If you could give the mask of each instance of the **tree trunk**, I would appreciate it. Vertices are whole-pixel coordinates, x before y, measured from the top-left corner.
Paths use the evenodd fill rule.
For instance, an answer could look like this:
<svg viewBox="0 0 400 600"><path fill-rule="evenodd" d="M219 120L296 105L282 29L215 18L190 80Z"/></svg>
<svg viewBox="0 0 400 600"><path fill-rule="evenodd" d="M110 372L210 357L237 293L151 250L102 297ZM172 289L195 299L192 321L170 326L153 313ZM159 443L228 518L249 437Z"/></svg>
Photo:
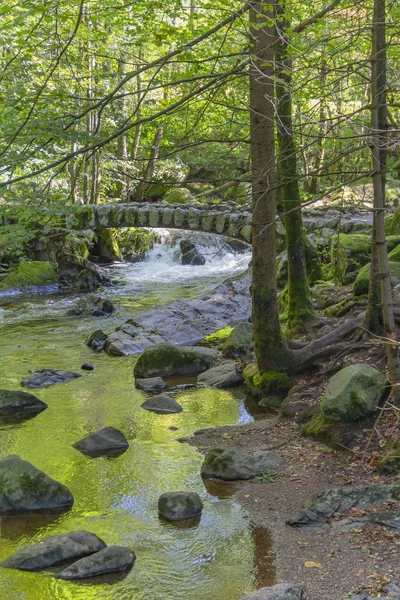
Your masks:
<svg viewBox="0 0 400 600"><path fill-rule="evenodd" d="M127 167L123 167L118 174L118 179L115 190L115 197L125 200L127 193L128 181L125 172ZM126 135L122 135L118 137L117 146L117 157L124 166L127 158L127 139ZM120 122L122 126L127 117L126 112L126 97L124 96L120 102ZM123 56L118 62L118 74L121 79L125 76L126 68L125 57Z"/></svg>
<svg viewBox="0 0 400 600"><path fill-rule="evenodd" d="M139 184L137 188L136 195L136 199L140 201L144 199L148 186L154 174L157 162L159 151L161 144L163 135L164 127L160 125L156 130L152 146L149 159L145 170L143 176L143 180Z"/></svg>
<svg viewBox="0 0 400 600"><path fill-rule="evenodd" d="M374 5L372 37L371 78L371 91L372 109L371 113L372 131L371 149L372 155L376 242L378 255L381 284L381 303L385 337L390 340L387 345L388 371L391 382L394 386L399 380L400 369L392 301L392 294L384 219L385 213L384 183L387 135L386 74L386 13L385 0L374 0Z"/></svg>
<svg viewBox="0 0 400 600"><path fill-rule="evenodd" d="M282 0L278 8L278 17L282 18L279 28L281 39L277 51L277 67L276 96L277 118L277 136L279 148L278 163L279 182L284 212L283 216L286 232L288 264L288 329L294 331L315 317L311 301L307 275L300 192L298 182L296 149L293 134L291 85L292 81L292 63L288 55L288 41L285 35L287 24L284 17L286 3Z"/></svg>
<svg viewBox="0 0 400 600"><path fill-rule="evenodd" d="M255 2L250 10L251 44L250 79L250 128L253 218L252 245L253 250L252 271L252 319L254 331L255 352L260 373L271 371L287 371L289 367L289 352L281 330L277 301L275 224L276 220L275 192L276 172L274 142L274 71L275 51L273 43L277 34L274 22L274 7L271 2Z"/></svg>

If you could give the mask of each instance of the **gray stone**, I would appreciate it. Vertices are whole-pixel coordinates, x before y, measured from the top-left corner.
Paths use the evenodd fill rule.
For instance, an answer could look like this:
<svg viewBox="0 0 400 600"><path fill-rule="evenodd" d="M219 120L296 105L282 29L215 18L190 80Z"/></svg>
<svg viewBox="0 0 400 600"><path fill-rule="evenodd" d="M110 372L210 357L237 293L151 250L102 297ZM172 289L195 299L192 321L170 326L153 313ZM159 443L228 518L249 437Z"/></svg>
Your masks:
<svg viewBox="0 0 400 600"><path fill-rule="evenodd" d="M74 503L73 496L66 486L51 478L28 462L15 455L11 455L0 461L0 513L4 514L53 511L57 512L69 509Z"/></svg>
<svg viewBox="0 0 400 600"><path fill-rule="evenodd" d="M82 376L81 374L72 372L65 370L45 369L41 369L31 373L28 377L24 378L21 382L21 386L24 387L31 388L48 387L55 384L69 381Z"/></svg>
<svg viewBox="0 0 400 600"><path fill-rule="evenodd" d="M95 366L93 364L89 362L86 362L82 364L81 368L82 370L91 371L95 370Z"/></svg>
<svg viewBox="0 0 400 600"><path fill-rule="evenodd" d="M126 570L130 568L134 565L136 558L135 552L123 546L110 546L92 555L79 560L63 570L55 576L55 578L65 580L71 580L88 578Z"/></svg>
<svg viewBox="0 0 400 600"><path fill-rule="evenodd" d="M52 566L64 561L72 561L94 553L98 552L106 547L104 541L92 533L83 530L50 536L33 545L27 547L19 551L1 563L2 567L30 571L41 570Z"/></svg>
<svg viewBox="0 0 400 600"><path fill-rule="evenodd" d="M97 330L89 335L85 342L87 346L97 352L103 349L108 336L101 330Z"/></svg>
<svg viewBox="0 0 400 600"><path fill-rule="evenodd" d="M197 383L202 386L223 389L237 386L242 384L244 380L242 374L238 372L237 367L234 361L227 361L200 374L197 379Z"/></svg>
<svg viewBox="0 0 400 600"><path fill-rule="evenodd" d="M217 447L212 447L207 453L201 468L201 476L205 479L213 478L225 480L244 480L253 478L263 470L268 469L275 468L283 462L283 459L271 451L266 451L252 455L245 451L237 448Z"/></svg>
<svg viewBox="0 0 400 600"><path fill-rule="evenodd" d="M193 492L168 492L161 495L158 501L158 511L163 518L170 521L177 521L191 519L200 517L203 509L203 504L199 495Z"/></svg>
<svg viewBox="0 0 400 600"><path fill-rule="evenodd" d="M0 417L11 417L17 415L21 415L31 416L40 412L46 409L49 406L33 395L22 391L13 391L0 389Z"/></svg>
<svg viewBox="0 0 400 600"><path fill-rule="evenodd" d="M124 434L114 427L110 426L101 429L85 437L72 446L84 454L91 456L100 456L104 454L108 454L115 451L124 451L130 446ZM122 452L117 453L121 454Z"/></svg>
<svg viewBox="0 0 400 600"><path fill-rule="evenodd" d="M367 364L357 364L346 367L337 373L330 379L321 403L321 409L324 415L331 420L340 421L355 421L375 412L384 393L388 384L386 377L373 367Z"/></svg>
<svg viewBox="0 0 400 600"><path fill-rule="evenodd" d="M285 584L278 584L271 587L265 587L250 593L243 596L240 600L301 600L304 598L302 589L299 585Z"/></svg>
<svg viewBox="0 0 400 600"><path fill-rule="evenodd" d="M187 240L181 240L180 245L182 256L182 265L201 266L205 264L205 258L200 253L197 249L194 243Z"/></svg>
<svg viewBox="0 0 400 600"><path fill-rule="evenodd" d="M104 348L110 356L128 356L134 354L137 350L137 344L132 336L126 333L122 330L119 330L109 335L105 343Z"/></svg>
<svg viewBox="0 0 400 600"><path fill-rule="evenodd" d="M161 377L151 377L153 378L139 379L135 379L135 384L138 389L149 392L150 391L161 391L166 387L166 383L164 381Z"/></svg>
<svg viewBox="0 0 400 600"><path fill-rule="evenodd" d="M216 361L218 357L218 353L215 349L208 348L185 346L178 347L165 343L152 345L144 351L136 363L134 369L135 378L146 378L156 376L165 377L181 375L196 375L210 368Z"/></svg>
<svg viewBox="0 0 400 600"><path fill-rule="evenodd" d="M237 358L251 353L254 347L253 336L253 325L247 321L239 323L235 326L225 342L222 346L222 352L224 356L231 358Z"/></svg>
<svg viewBox="0 0 400 600"><path fill-rule="evenodd" d="M158 414L173 414L182 412L183 408L172 398L166 394L160 394L152 397L147 400L140 406L146 410L154 412Z"/></svg>

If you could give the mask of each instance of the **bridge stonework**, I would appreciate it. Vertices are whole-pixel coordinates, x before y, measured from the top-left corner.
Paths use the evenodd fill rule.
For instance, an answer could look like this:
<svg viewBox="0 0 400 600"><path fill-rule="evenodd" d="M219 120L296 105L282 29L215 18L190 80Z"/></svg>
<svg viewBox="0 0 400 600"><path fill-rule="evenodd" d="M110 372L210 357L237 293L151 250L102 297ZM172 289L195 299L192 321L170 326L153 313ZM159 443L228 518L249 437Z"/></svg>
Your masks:
<svg viewBox="0 0 400 600"><path fill-rule="evenodd" d="M67 219L67 226L76 229L120 228L133 227L137 228L144 227L187 230L204 232L228 236L251 244L252 220L251 213L247 210L239 211L219 206L219 209L206 207L202 208L191 205L174 205L163 202L155 204L149 203L133 203L126 204L110 204L77 206Z"/></svg>

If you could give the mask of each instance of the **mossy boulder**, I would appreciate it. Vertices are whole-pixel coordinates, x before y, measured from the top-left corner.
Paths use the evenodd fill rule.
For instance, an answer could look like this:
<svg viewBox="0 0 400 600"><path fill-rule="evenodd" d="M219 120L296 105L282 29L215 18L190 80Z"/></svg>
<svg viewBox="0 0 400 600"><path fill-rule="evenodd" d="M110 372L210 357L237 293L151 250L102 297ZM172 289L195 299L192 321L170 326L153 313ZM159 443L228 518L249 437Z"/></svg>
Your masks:
<svg viewBox="0 0 400 600"><path fill-rule="evenodd" d="M201 476L205 479L214 478L228 481L233 480L243 480L250 479L265 470L275 468L283 462L283 459L271 451L266 451L253 455L239 448L213 447L207 453L201 468Z"/></svg>
<svg viewBox="0 0 400 600"><path fill-rule="evenodd" d="M251 203L252 191L251 184L246 182L241 182L237 184L230 186L227 190L224 195L224 200L236 202L240 204L247 204Z"/></svg>
<svg viewBox="0 0 400 600"><path fill-rule="evenodd" d="M95 231L95 242L91 250L91 254L104 263L111 263L122 259L122 254L117 241L114 230L107 228L100 228Z"/></svg>
<svg viewBox="0 0 400 600"><path fill-rule="evenodd" d="M222 352L225 357L236 358L249 354L254 350L253 331L253 325L249 322L243 322L236 324L224 343L221 347Z"/></svg>
<svg viewBox="0 0 400 600"><path fill-rule="evenodd" d="M395 473L400 471L400 442L392 442L389 447L386 451L384 455L378 460L377 464L377 468L379 472L386 473Z"/></svg>
<svg viewBox="0 0 400 600"><path fill-rule="evenodd" d="M161 343L149 347L141 354L136 363L134 369L135 378L162 377L196 375L212 367L218 358L218 353L215 349L189 346L183 346L177 347L167 343Z"/></svg>
<svg viewBox="0 0 400 600"><path fill-rule="evenodd" d="M89 556L81 559L64 569L53 577L57 579L66 580L74 580L100 576L110 573L114 573L122 571L126 571L134 565L136 558L135 552L123 546L109 546L100 551Z"/></svg>
<svg viewBox="0 0 400 600"><path fill-rule="evenodd" d="M11 455L0 461L0 514L26 513L33 512L63 511L72 507L74 499L67 487L51 478L28 462L15 455Z"/></svg>
<svg viewBox="0 0 400 600"><path fill-rule="evenodd" d="M46 409L49 406L33 395L19 390L14 391L0 389L0 418L22 417L26 417L28 418Z"/></svg>
<svg viewBox="0 0 400 600"><path fill-rule="evenodd" d="M203 508L203 504L199 495L194 492L166 492L159 497L158 504L158 509L160 516L169 521L178 521L197 518L200 518Z"/></svg>
<svg viewBox="0 0 400 600"><path fill-rule="evenodd" d="M386 377L375 368L367 364L355 364L344 368L337 373L329 380L327 388L321 403L321 410L323 415L328 419L335 421L356 421L373 413L377 410L380 401L386 390L388 383Z"/></svg>
<svg viewBox="0 0 400 600"><path fill-rule="evenodd" d="M186 188L177 188L169 191L163 198L163 200L171 204L186 204L192 201L193 199L192 193Z"/></svg>
<svg viewBox="0 0 400 600"><path fill-rule="evenodd" d="M363 267L359 271L353 285L353 292L354 296L360 296L368 293L370 274L370 262ZM394 287L400 284L400 262L396 262L392 260L389 263L392 287Z"/></svg>
<svg viewBox="0 0 400 600"><path fill-rule="evenodd" d="M43 286L53 284L57 282L57 276L53 267L48 261L33 261L29 262L21 263L16 269L8 274L0 283L0 290L15 289L21 289L34 286Z"/></svg>
<svg viewBox="0 0 400 600"><path fill-rule="evenodd" d="M256 364L249 364L244 370L243 374L248 388L251 394L256 397L262 398L270 396L279 396L283 399L291 388L293 383L291 378L287 373L275 371L262 372L260 373Z"/></svg>
<svg viewBox="0 0 400 600"><path fill-rule="evenodd" d="M347 284L354 280L357 272L361 267L370 261L371 245L371 236L367 234L339 234L332 237L331 242L331 263L333 279L336 284L343 285Z"/></svg>

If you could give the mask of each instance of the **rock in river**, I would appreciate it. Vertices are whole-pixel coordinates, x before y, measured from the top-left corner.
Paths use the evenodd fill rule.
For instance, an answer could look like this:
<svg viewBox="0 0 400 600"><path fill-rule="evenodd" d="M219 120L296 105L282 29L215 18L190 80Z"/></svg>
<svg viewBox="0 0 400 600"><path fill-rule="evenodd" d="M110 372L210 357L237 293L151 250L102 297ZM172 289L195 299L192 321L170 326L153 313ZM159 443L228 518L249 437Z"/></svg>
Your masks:
<svg viewBox="0 0 400 600"><path fill-rule="evenodd" d="M242 384L244 381L242 374L238 372L235 361L227 361L210 369L200 374L197 379L197 383L202 386L223 389L237 386Z"/></svg>
<svg viewBox="0 0 400 600"><path fill-rule="evenodd" d="M72 446L84 454L95 457L117 452L118 456L130 446L124 434L114 427L110 426L101 429L85 437Z"/></svg>
<svg viewBox="0 0 400 600"><path fill-rule="evenodd" d="M65 370L41 369L31 373L28 377L24 378L21 382L21 386L31 388L47 387L59 383L65 382L83 376L80 374Z"/></svg>
<svg viewBox="0 0 400 600"><path fill-rule="evenodd" d="M237 358L251 353L254 349L253 334L253 327L252 323L246 321L237 324L232 330L222 347L222 352L224 356L231 358Z"/></svg>
<svg viewBox="0 0 400 600"><path fill-rule="evenodd" d="M136 363L134 369L135 378L146 378L156 376L164 377L196 375L210 368L215 363L218 358L218 353L216 350L209 348L186 346L177 347L167 343L161 343L150 346L141 354Z"/></svg>
<svg viewBox="0 0 400 600"><path fill-rule="evenodd" d="M163 518L169 521L177 521L191 519L200 517L203 509L203 504L199 495L193 492L168 492L161 495L158 501L158 511Z"/></svg>
<svg viewBox="0 0 400 600"><path fill-rule="evenodd" d="M136 558L135 552L123 546L109 546L101 551L79 560L63 570L55 576L57 579L72 580L93 577L126 570L130 568L134 565Z"/></svg>
<svg viewBox="0 0 400 600"><path fill-rule="evenodd" d="M106 543L94 534L83 530L70 532L66 534L61 534L50 536L33 545L27 547L19 551L4 561L1 566L8 568L32 571L44 569L65 561L69 561L76 560L94 553L106 548Z"/></svg>
<svg viewBox="0 0 400 600"><path fill-rule="evenodd" d="M274 468L280 465L283 461L283 459L271 451L265 451L252 455L245 451L237 448L217 447L213 447L207 453L201 468L201 475L204 479L213 478L225 480L242 480L251 479L264 470Z"/></svg>
<svg viewBox="0 0 400 600"><path fill-rule="evenodd" d="M160 394L152 397L147 400L141 404L141 407L147 410L154 412L158 414L174 414L182 412L183 408L172 398L166 394Z"/></svg>
<svg viewBox="0 0 400 600"><path fill-rule="evenodd" d="M54 512L67 510L73 505L74 499L67 487L51 478L28 462L15 455L11 455L0 461L0 513L5 514L49 511Z"/></svg>
<svg viewBox="0 0 400 600"><path fill-rule="evenodd" d="M302 589L299 585L285 584L278 584L271 587L265 587L248 594L246 594L239 600L301 600L304 598Z"/></svg>
<svg viewBox="0 0 400 600"><path fill-rule="evenodd" d="M31 416L40 412L46 409L49 406L33 395L22 391L12 391L0 389L0 417L23 416Z"/></svg>
<svg viewBox="0 0 400 600"><path fill-rule="evenodd" d="M135 379L135 384L138 389L149 392L152 391L161 391L166 387L166 383L164 381L161 377L151 377L153 378L139 379Z"/></svg>

